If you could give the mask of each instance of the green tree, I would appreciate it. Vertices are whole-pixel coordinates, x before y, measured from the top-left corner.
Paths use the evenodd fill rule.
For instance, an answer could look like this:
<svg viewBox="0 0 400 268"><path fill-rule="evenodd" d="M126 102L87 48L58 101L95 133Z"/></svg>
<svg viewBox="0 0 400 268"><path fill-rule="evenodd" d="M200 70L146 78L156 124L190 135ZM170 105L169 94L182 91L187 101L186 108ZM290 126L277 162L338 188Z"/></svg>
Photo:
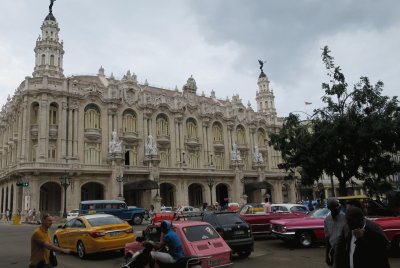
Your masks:
<svg viewBox="0 0 400 268"><path fill-rule="evenodd" d="M292 174L297 169L300 173L303 184L311 184L319 178L323 172L336 177L339 182L340 195L346 195L346 183L353 178L362 179L381 180L389 175L400 171L400 165L391 156L399 152L400 144L400 109L397 97L390 98L382 95L383 83L379 81L375 85L371 85L367 77L361 77L359 82L350 90L340 67L335 65L334 61L327 46L323 48L322 57L330 82L321 84L325 94L321 97L325 107L314 110L314 114L308 123L302 122L297 117L290 114L279 132L271 134L271 144L276 149L281 151L284 162L279 166Z"/></svg>

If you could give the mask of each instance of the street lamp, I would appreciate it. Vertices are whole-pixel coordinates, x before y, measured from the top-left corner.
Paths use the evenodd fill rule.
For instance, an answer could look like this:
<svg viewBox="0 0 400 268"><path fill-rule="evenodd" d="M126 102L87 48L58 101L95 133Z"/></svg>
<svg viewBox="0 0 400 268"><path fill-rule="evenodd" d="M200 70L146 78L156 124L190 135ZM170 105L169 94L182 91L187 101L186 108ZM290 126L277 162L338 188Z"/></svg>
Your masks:
<svg viewBox="0 0 400 268"><path fill-rule="evenodd" d="M157 188L156 197L157 197L161 196L159 194L159 186L160 178L158 177L154 177L154 180L157 184Z"/></svg>
<svg viewBox="0 0 400 268"><path fill-rule="evenodd" d="M71 183L71 178L67 172L65 171L64 170L64 174L61 176L60 181L61 186L64 188L64 207L63 218L67 218L66 203L66 195L67 189Z"/></svg>
<svg viewBox="0 0 400 268"><path fill-rule="evenodd" d="M208 178L208 179L207 183L210 189L211 205L210 203L211 207L213 205L212 194L212 189L214 184L214 180L212 178Z"/></svg>
<svg viewBox="0 0 400 268"><path fill-rule="evenodd" d="M246 194L245 191L245 178L244 177L240 179L240 181L243 185L243 190L242 195L244 196Z"/></svg>
<svg viewBox="0 0 400 268"><path fill-rule="evenodd" d="M116 177L116 180L119 184L119 195L117 195L121 198L122 197L121 184L123 181L124 183L124 177L120 175Z"/></svg>

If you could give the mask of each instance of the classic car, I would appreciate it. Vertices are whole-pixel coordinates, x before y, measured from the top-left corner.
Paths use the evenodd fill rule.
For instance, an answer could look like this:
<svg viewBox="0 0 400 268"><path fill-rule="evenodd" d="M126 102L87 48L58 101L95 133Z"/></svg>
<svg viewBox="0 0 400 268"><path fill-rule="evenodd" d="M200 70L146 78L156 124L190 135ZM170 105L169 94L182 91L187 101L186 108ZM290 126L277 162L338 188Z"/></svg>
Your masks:
<svg viewBox="0 0 400 268"><path fill-rule="evenodd" d="M198 256L201 260L201 267L207 268L210 267L229 267L233 265L231 261L231 250L224 240L214 228L208 222L194 221L171 221L172 227L180 238L183 246L184 256ZM162 240L161 226L161 222L155 222L155 223L148 225L142 234L144 241L149 240L154 242L158 242ZM129 259L138 251L144 248L141 242L137 241L125 244L125 259Z"/></svg>
<svg viewBox="0 0 400 268"><path fill-rule="evenodd" d="M280 205L282 204L271 204L272 212L268 213L263 212L259 212L260 207L253 208L252 205L247 205L242 208L239 213L241 218L245 221L250 224L253 235L267 235L271 233L271 226L270 221L277 219L283 219L304 217L305 213L304 210L294 209L293 210L289 209L286 210L286 207ZM300 206L302 205L294 204L293 205Z"/></svg>
<svg viewBox="0 0 400 268"><path fill-rule="evenodd" d="M107 251L120 250L124 249L125 244L134 240L134 236L132 227L127 222L122 220L115 216L106 214L96 214L94 215L87 215L79 216L70 220L66 224L58 226L58 228L55 232L53 238L53 243L57 246L70 249L78 254L79 257L83 259L89 254Z"/></svg>
<svg viewBox="0 0 400 268"><path fill-rule="evenodd" d="M310 247L317 242L322 242L324 239L324 219L331 212L326 208L311 211L305 218L275 220L271 221L273 235L280 238L285 241L293 241L302 247ZM400 253L400 217L395 217L392 216L388 217L381 217L377 218L368 217L368 219L374 221L381 226L384 232L391 243L391 247L395 250Z"/></svg>

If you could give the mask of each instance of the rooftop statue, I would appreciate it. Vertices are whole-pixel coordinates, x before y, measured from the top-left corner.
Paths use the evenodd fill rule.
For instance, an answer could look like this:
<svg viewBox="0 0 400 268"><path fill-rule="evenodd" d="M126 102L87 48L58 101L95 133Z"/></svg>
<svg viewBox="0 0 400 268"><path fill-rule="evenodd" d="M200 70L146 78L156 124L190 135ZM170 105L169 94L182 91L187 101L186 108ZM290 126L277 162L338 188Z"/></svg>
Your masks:
<svg viewBox="0 0 400 268"><path fill-rule="evenodd" d="M54 2L55 1L57 0L50 0L49 11L50 14L52 14L52 9Z"/></svg>

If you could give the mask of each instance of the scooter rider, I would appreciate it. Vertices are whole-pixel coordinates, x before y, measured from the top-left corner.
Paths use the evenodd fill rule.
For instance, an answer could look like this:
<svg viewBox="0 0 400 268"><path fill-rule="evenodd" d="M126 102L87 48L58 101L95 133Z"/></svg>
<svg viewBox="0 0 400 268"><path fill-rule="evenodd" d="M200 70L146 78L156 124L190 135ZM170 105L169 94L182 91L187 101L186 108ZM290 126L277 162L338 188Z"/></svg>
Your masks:
<svg viewBox="0 0 400 268"><path fill-rule="evenodd" d="M178 260L183 257L183 251L182 244L179 237L171 228L171 222L165 220L161 222L161 232L163 233L163 237L161 242L153 244L153 246L156 250L161 249L165 247L168 249L168 254L167 252L153 251L151 253L150 263L150 267L153 268L156 260L162 263L174 263ZM149 243L150 242L144 241L143 244Z"/></svg>

